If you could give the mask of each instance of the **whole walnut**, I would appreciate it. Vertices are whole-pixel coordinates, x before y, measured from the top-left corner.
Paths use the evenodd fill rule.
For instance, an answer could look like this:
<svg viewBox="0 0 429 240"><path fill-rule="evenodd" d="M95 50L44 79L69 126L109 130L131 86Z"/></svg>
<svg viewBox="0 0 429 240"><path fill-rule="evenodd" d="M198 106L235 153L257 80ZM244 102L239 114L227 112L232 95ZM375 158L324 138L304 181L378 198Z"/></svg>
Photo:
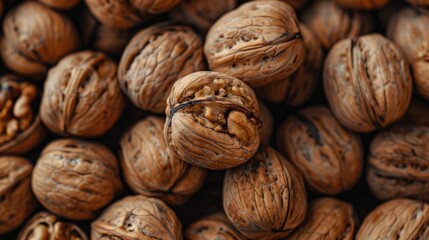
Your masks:
<svg viewBox="0 0 429 240"><path fill-rule="evenodd" d="M257 90L260 97L268 101L276 103L284 102L288 105L295 106L302 104L310 98L316 88L320 74L322 65L324 58L323 50L320 41L315 36L313 32L306 25L301 23L300 25L301 32L305 47L307 49L305 58L303 63L293 75L283 80L268 85Z"/></svg>
<svg viewBox="0 0 429 240"><path fill-rule="evenodd" d="M190 240L243 240L247 239L241 235L232 225L226 216L223 212L218 212L211 215L205 217L191 224L186 230L185 235L185 239Z"/></svg>
<svg viewBox="0 0 429 240"><path fill-rule="evenodd" d="M56 216L46 212L40 212L31 218L21 230L18 236L18 240L46 240L50 239L61 240L87 240L88 238L85 232L81 230L78 226L70 222L60 221Z"/></svg>
<svg viewBox="0 0 429 240"><path fill-rule="evenodd" d="M388 4L389 0L335 0L335 2L343 7L348 8L354 9L369 10L377 9L383 7L387 2Z"/></svg>
<svg viewBox="0 0 429 240"><path fill-rule="evenodd" d="M332 198L321 198L310 202L309 209L305 222L287 239L300 240L330 240L334 239L349 240L354 240L355 232L357 228L357 218L352 205L348 203Z"/></svg>
<svg viewBox="0 0 429 240"><path fill-rule="evenodd" d="M324 48L329 49L336 43L343 39L355 37L368 32L372 29L372 25L371 16L366 13L354 10L345 9L336 4L333 0L318 0L313 3L310 8L303 13L303 20L306 25L309 26L321 43Z"/></svg>
<svg viewBox="0 0 429 240"><path fill-rule="evenodd" d="M44 76L50 66L55 64L58 60L67 54L76 50L79 46L79 37L77 31L70 19L63 15L54 11L35 1L26 1L17 7L9 11L6 15L3 21L3 28L4 36L1 42L1 56L4 64L12 70L22 75L39 78Z"/></svg>
<svg viewBox="0 0 429 240"><path fill-rule="evenodd" d="M277 81L281 81L290 76L296 71L303 62L305 57L305 47L301 35L296 15L294 9L289 5L280 1L267 0L269 1L253 1L243 4L238 8L222 16L210 29L207 35L204 50L209 66L211 70L227 74L238 78L253 87L261 87Z"/></svg>
<svg viewBox="0 0 429 240"><path fill-rule="evenodd" d="M32 189L36 197L43 206L56 215L67 218L77 220L87 220L95 217L99 210L105 206L121 191L122 187L121 181L119 175L119 167L115 155L108 149L104 146L98 143L74 139L60 139L52 142L44 148L34 168L32 178Z"/></svg>
<svg viewBox="0 0 429 240"><path fill-rule="evenodd" d="M20 157L4 155L0 157L0 231L0 235L14 230L20 226L36 207L36 202L30 188L32 165L29 160Z"/></svg>
<svg viewBox="0 0 429 240"><path fill-rule="evenodd" d="M106 132L114 125L121 115L125 105L125 100L122 94L116 78L116 66L115 62L102 53L87 50L71 54L62 59L58 64L49 71L44 87L44 91L40 109L40 116L45 125L52 131L61 135L72 135L84 137L96 137L102 135Z"/></svg>
<svg viewBox="0 0 429 240"><path fill-rule="evenodd" d="M270 144L271 139L273 131L274 124L274 120L272 115L269 109L261 102L260 103L260 119L262 123L262 127L258 129L260 130L259 131L261 142L262 143L268 145Z"/></svg>
<svg viewBox="0 0 429 240"><path fill-rule="evenodd" d="M412 81L409 70L408 65L401 52L391 41L378 34L371 34L356 38L343 40L336 44L331 50L326 59L324 66L324 72L323 76L325 93L333 113L341 124L354 131L363 132L369 132L376 129L380 129L400 119L405 113L411 100L412 94Z"/></svg>
<svg viewBox="0 0 429 240"><path fill-rule="evenodd" d="M180 79L174 84L167 101L166 115L167 119L164 129L164 137L171 150L180 159L197 166L214 170L219 170L237 166L245 162L253 156L259 147L260 139L258 129L260 125L259 114L259 103L252 89L240 80L227 75L215 72L196 72Z"/></svg>
<svg viewBox="0 0 429 240"><path fill-rule="evenodd" d="M304 183L300 173L289 162L273 149L269 147L261 147L252 159L238 167L227 170L224 181L223 188L223 207L228 218L236 229L242 233L245 237L252 239L283 239L302 223L307 213L307 206L306 193Z"/></svg>
<svg viewBox="0 0 429 240"><path fill-rule="evenodd" d="M429 0L406 0L410 3L415 6L425 7L429 7Z"/></svg>
<svg viewBox="0 0 429 240"><path fill-rule="evenodd" d="M133 191L137 193L145 196L158 198L171 205L180 205L187 201L187 199L201 187L204 182L207 172L206 170L191 165L177 158L174 154L170 154L168 147L163 137L163 129L165 122L164 118L150 116L145 119L140 121L125 132L120 141L121 153L121 160L124 178Z"/></svg>
<svg viewBox="0 0 429 240"><path fill-rule="evenodd" d="M175 240L182 240L182 234L181 223L173 211L164 203L160 200L139 195L135 196L128 196L114 203L107 208L100 217L91 224L91 240L106 239L152 239Z"/></svg>
<svg viewBox="0 0 429 240"><path fill-rule="evenodd" d="M191 28L184 26L161 23L142 30L134 36L125 49L119 64L118 73L118 78L122 89L133 103L138 107L142 109L157 113L161 113L165 112L166 100L173 84L177 79L196 71L204 70L205 68L201 39Z"/></svg>
<svg viewBox="0 0 429 240"><path fill-rule="evenodd" d="M72 8L76 6L80 3L80 0L38 0L48 6L62 10L66 10Z"/></svg>
<svg viewBox="0 0 429 240"><path fill-rule="evenodd" d="M356 236L356 240L391 239L399 240L420 239L429 239L429 205L423 202L407 199L394 199L380 205L368 215L367 215Z"/></svg>
<svg viewBox="0 0 429 240"><path fill-rule="evenodd" d="M342 127L332 114L328 108L320 106L306 108L295 115L288 117L283 123L278 132L277 139L278 147L280 151L286 154L292 162L302 174L309 187L316 192L332 195L335 195L350 189L359 181L363 167L363 148L360 137L352 132Z"/></svg>
<svg viewBox="0 0 429 240"><path fill-rule="evenodd" d="M148 20L152 17L168 11L175 7L182 0L164 0L160 1L148 0L111 0L107 1L103 0L85 0L87 6L92 13L102 24L112 28L132 28Z"/></svg>

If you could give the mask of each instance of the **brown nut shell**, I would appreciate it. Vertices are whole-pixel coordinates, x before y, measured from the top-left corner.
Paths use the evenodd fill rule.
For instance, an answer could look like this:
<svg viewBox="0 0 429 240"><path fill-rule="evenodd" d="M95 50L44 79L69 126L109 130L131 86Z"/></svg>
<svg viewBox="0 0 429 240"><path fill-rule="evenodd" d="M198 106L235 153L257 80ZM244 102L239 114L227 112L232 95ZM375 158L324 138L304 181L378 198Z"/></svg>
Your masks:
<svg viewBox="0 0 429 240"><path fill-rule="evenodd" d="M390 1L388 0L335 0L335 2L343 7L347 8L365 10L370 10L377 9L382 7Z"/></svg>
<svg viewBox="0 0 429 240"><path fill-rule="evenodd" d="M412 81L407 62L404 58L401 51L389 40L378 34L370 34L354 39L347 39L339 42L332 48L325 61L323 78L325 93L332 111L341 124L354 131L361 132L369 132L376 129L381 129L394 122L399 120L405 113L411 101L412 93Z"/></svg>
<svg viewBox="0 0 429 240"><path fill-rule="evenodd" d="M157 113L164 113L165 111L167 97L173 84L176 80L193 72L204 70L205 68L201 39L191 28L184 26L162 23L145 29L136 34L129 43L126 48L119 63L118 76L120 85L122 89L133 103L138 107L142 109Z"/></svg>
<svg viewBox="0 0 429 240"><path fill-rule="evenodd" d="M119 175L119 167L115 155L108 149L104 146L98 143L74 139L60 139L52 142L44 148L34 168L32 178L32 189L36 197L43 206L56 215L75 220L87 220L95 217L99 210L106 205L121 191L122 187L121 181Z"/></svg>
<svg viewBox="0 0 429 240"><path fill-rule="evenodd" d="M314 191L325 194L334 195L350 189L359 181L363 167L363 147L359 136L341 126L340 124L334 117L328 108L324 107L310 107L301 111L296 115L288 117L283 123L278 132L277 139L278 147L281 152L285 153L301 173L309 187Z"/></svg>
<svg viewBox="0 0 429 240"><path fill-rule="evenodd" d="M211 70L224 73L238 78L253 87L261 87L277 81L283 80L291 75L297 70L304 60L305 56L305 47L302 40L297 18L294 9L284 2L268 0L270 1L253 1L243 4L238 8L222 16L210 29L207 35L204 50L209 66Z"/></svg>
<svg viewBox="0 0 429 240"><path fill-rule="evenodd" d="M107 208L98 219L91 223L91 240L106 239L151 239L174 240L183 240L182 234L181 223L173 211L164 203L160 200L153 198L149 198L139 195L135 196L128 196L114 203Z"/></svg>
<svg viewBox="0 0 429 240"><path fill-rule="evenodd" d="M33 167L29 160L20 157L12 156L1 156L0 161L0 234L12 231L19 227L32 212L36 206L36 202L31 191L30 185L31 181L31 174Z"/></svg>
<svg viewBox="0 0 429 240"><path fill-rule="evenodd" d="M76 6L80 3L80 0L38 0L48 6L62 10L65 10L70 9Z"/></svg>
<svg viewBox="0 0 429 240"><path fill-rule="evenodd" d="M294 166L273 149L269 147L261 147L252 159L238 167L227 170L224 181L223 190L223 206L226 214L234 227L246 237L252 239L283 239L287 236L304 221L307 210L307 206L306 193L304 183L300 173L296 170Z"/></svg>
<svg viewBox="0 0 429 240"><path fill-rule="evenodd" d="M125 100L121 92L116 76L116 66L115 62L102 53L90 51L81 51L69 55L62 59L55 67L50 70L46 81L40 109L40 116L45 125L52 131L61 135L72 135L84 137L96 137L101 135L108 131L116 122L122 113L125 105Z"/></svg>
<svg viewBox="0 0 429 240"><path fill-rule="evenodd" d="M17 240L33 240L44 239L67 240L88 240L86 233L80 229L77 225L69 222L60 221L56 216L46 212L40 212L32 217L21 230L18 236Z"/></svg>
<svg viewBox="0 0 429 240"><path fill-rule="evenodd" d="M240 165L252 157L259 147L260 141L258 130L260 125L259 114L259 103L252 89L243 82L231 76L215 72L196 72L178 80L173 86L168 98L166 111L167 119L164 131L164 137L173 153L183 160L197 166L214 170L226 169Z"/></svg>

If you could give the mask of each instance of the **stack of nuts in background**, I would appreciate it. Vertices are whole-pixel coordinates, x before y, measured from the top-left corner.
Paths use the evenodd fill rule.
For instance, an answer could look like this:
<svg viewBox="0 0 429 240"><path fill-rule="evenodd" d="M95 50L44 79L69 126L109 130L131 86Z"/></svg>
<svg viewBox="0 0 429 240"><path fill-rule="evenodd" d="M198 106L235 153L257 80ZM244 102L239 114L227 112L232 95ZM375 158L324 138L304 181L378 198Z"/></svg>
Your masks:
<svg viewBox="0 0 429 240"><path fill-rule="evenodd" d="M108 0L0 0L2 34L0 44L0 239L39 240L157 239L168 240L280 240L429 240L429 82L429 0Z"/></svg>

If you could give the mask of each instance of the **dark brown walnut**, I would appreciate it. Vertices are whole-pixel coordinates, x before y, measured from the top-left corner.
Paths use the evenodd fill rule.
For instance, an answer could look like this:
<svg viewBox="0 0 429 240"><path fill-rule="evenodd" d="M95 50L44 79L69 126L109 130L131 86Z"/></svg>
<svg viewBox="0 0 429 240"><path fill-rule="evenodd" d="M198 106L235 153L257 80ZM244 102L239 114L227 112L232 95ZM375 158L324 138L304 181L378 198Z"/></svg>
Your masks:
<svg viewBox="0 0 429 240"><path fill-rule="evenodd" d="M20 157L12 156L1 156L0 161L0 234L12 231L19 227L32 212L37 205L30 188L32 165L29 160Z"/></svg>
<svg viewBox="0 0 429 240"><path fill-rule="evenodd" d="M274 128L274 122L273 117L269 109L261 102L260 103L260 119L262 123L262 127L260 129L259 127L259 131L261 142L262 143L268 145L270 144L271 139Z"/></svg>
<svg viewBox="0 0 429 240"><path fill-rule="evenodd" d="M381 204L368 215L367 215L356 236L356 240L367 240L386 239L405 240L414 239L418 240L429 239L429 205L422 202L403 198L401 199L395 199Z"/></svg>
<svg viewBox="0 0 429 240"><path fill-rule="evenodd" d="M245 240L246 238L239 233L232 225L226 216L223 212L218 212L211 215L205 217L191 224L186 230L185 235L185 239L190 240Z"/></svg>
<svg viewBox="0 0 429 240"><path fill-rule="evenodd" d="M38 0L48 6L62 10L64 10L72 8L76 6L80 3L80 0Z"/></svg>
<svg viewBox="0 0 429 240"><path fill-rule="evenodd" d="M164 129L164 136L172 152L177 155L180 159L197 166L214 170L226 169L237 166L245 162L253 156L259 147L260 139L258 130L260 126L259 113L259 103L252 89L240 80L227 75L215 72L196 72L178 80L174 85L167 100L167 106L166 110L167 120Z"/></svg>
<svg viewBox="0 0 429 240"><path fill-rule="evenodd" d="M129 28L134 27L148 20L152 17L168 11L175 7L182 0L126 0L128 1L120 0L111 0L107 1L103 0L85 0L86 3L89 9L93 14L102 24L112 28Z"/></svg>
<svg viewBox="0 0 429 240"><path fill-rule="evenodd" d="M176 80L193 72L204 70L205 68L201 39L191 28L184 26L162 23L142 30L134 36L127 46L123 54L119 65L118 74L119 82L123 91L127 94L130 100L138 107L142 109L157 113L165 113L166 100L173 84Z"/></svg>
<svg viewBox="0 0 429 240"><path fill-rule="evenodd" d="M332 198L321 198L310 202L309 209L305 222L287 239L300 240L330 240L334 239L349 240L354 240L355 232L357 228L357 219L352 205L348 203Z"/></svg>
<svg viewBox="0 0 429 240"><path fill-rule="evenodd" d="M320 41L315 37L313 32L304 24L300 23L300 27L302 36L307 52L303 63L299 68L292 76L281 81L275 82L257 90L259 96L265 100L276 103L284 102L288 105L295 106L302 104L310 98L317 86L324 57L323 50Z"/></svg>
<svg viewBox="0 0 429 240"><path fill-rule="evenodd" d="M410 3L415 6L420 7L429 7L429 0L406 0Z"/></svg>
<svg viewBox="0 0 429 240"><path fill-rule="evenodd" d="M182 234L181 223L173 211L164 203L160 200L139 195L135 196L129 196L122 199L109 206L98 219L91 223L91 239L95 240L102 239L152 239L175 240L183 240Z"/></svg>
<svg viewBox="0 0 429 240"><path fill-rule="evenodd" d="M319 106L306 108L295 115L288 117L283 123L278 132L277 138L278 148L289 157L291 161L301 172L308 186L316 192L332 195L335 195L350 189L359 181L363 167L363 147L359 136L341 126L341 124L337 121L328 108Z"/></svg>
<svg viewBox="0 0 429 240"><path fill-rule="evenodd" d="M66 17L35 1L26 1L17 7L9 11L6 15L3 22L3 28L4 36L1 41L1 56L4 64L12 70L20 74L37 78L43 77L47 72L49 67L53 65L61 58L79 47L79 36L72 22Z"/></svg>
<svg viewBox="0 0 429 240"><path fill-rule="evenodd" d="M209 66L211 70L227 74L238 78L253 87L261 87L277 81L283 80L291 75L296 71L303 62L306 54L297 19L294 9L289 5L283 2L270 0L268 1L253 1L243 4L238 8L222 16L210 29L207 35L204 50Z"/></svg>
<svg viewBox="0 0 429 240"><path fill-rule="evenodd" d="M61 135L71 135L83 137L96 137L102 135L110 129L116 122L122 113L125 105L125 100L121 92L116 75L116 66L115 62L102 53L87 50L71 54L62 59L58 64L49 71L45 84L40 110L40 116L44 124L52 131Z"/></svg>
<svg viewBox="0 0 429 240"><path fill-rule="evenodd" d="M372 25L371 16L367 13L354 10L348 10L341 7L332 0L320 0L314 2L309 9L304 12L303 17L304 23L311 28L325 49L331 48L334 44L343 39L355 37L368 32L372 29Z"/></svg>
<svg viewBox="0 0 429 240"><path fill-rule="evenodd" d="M120 141L121 153L121 163L125 180L134 192L150 197L156 197L171 205L180 205L187 201L191 195L198 191L204 182L207 173L206 170L191 165L179 159L173 153L171 155L163 136L163 128L165 123L165 119L158 117L150 116L142 120L125 132Z"/></svg>
<svg viewBox="0 0 429 240"><path fill-rule="evenodd" d="M46 240L50 239L61 240L89 240L85 232L81 230L78 226L70 222L60 221L56 216L46 212L40 212L32 217L21 230L18 236L17 240Z"/></svg>
<svg viewBox="0 0 429 240"><path fill-rule="evenodd" d="M273 149L269 147L261 147L252 159L238 167L227 170L224 181L223 188L223 206L226 214L233 225L237 229L246 237L252 239L284 239L303 222L307 212L307 204L305 187L301 174L289 162Z"/></svg>
<svg viewBox="0 0 429 240"><path fill-rule="evenodd" d="M335 2L343 7L347 8L365 10L370 10L377 9L382 7L390 1L388 0L335 0Z"/></svg>
<svg viewBox="0 0 429 240"><path fill-rule="evenodd" d="M394 122L399 120L405 113L410 103L412 95L412 81L407 63L401 51L389 40L378 34L370 34L358 38L342 40L332 48L325 61L323 78L325 93L333 113L341 124L354 131L361 132L369 132L376 129L381 129Z"/></svg>
<svg viewBox="0 0 429 240"><path fill-rule="evenodd" d="M400 121L399 123L404 124L427 126L429 127L429 107L426 103L421 101L417 99L413 99L405 115Z"/></svg>
<svg viewBox="0 0 429 240"><path fill-rule="evenodd" d="M108 204L114 197L120 193L122 186L119 174L119 167L115 155L108 149L104 146L98 143L74 139L60 139L52 142L44 148L34 168L32 178L32 189L36 197L43 206L56 215L75 220L86 220L91 219L97 215L99 210Z"/></svg>

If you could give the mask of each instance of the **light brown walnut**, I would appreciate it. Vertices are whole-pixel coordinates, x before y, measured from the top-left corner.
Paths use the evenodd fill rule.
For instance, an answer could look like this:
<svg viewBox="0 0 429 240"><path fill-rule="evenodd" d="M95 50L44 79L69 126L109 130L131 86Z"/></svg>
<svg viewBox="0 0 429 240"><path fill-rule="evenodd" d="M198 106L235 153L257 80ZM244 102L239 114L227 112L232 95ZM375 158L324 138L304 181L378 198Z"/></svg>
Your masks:
<svg viewBox="0 0 429 240"><path fill-rule="evenodd" d="M390 1L388 0L335 0L335 2L343 7L353 9L365 10L369 10L378 9L382 7Z"/></svg>
<svg viewBox="0 0 429 240"><path fill-rule="evenodd" d="M70 9L76 6L80 3L80 0L38 0L48 6L59 9L60 10L65 10Z"/></svg>

